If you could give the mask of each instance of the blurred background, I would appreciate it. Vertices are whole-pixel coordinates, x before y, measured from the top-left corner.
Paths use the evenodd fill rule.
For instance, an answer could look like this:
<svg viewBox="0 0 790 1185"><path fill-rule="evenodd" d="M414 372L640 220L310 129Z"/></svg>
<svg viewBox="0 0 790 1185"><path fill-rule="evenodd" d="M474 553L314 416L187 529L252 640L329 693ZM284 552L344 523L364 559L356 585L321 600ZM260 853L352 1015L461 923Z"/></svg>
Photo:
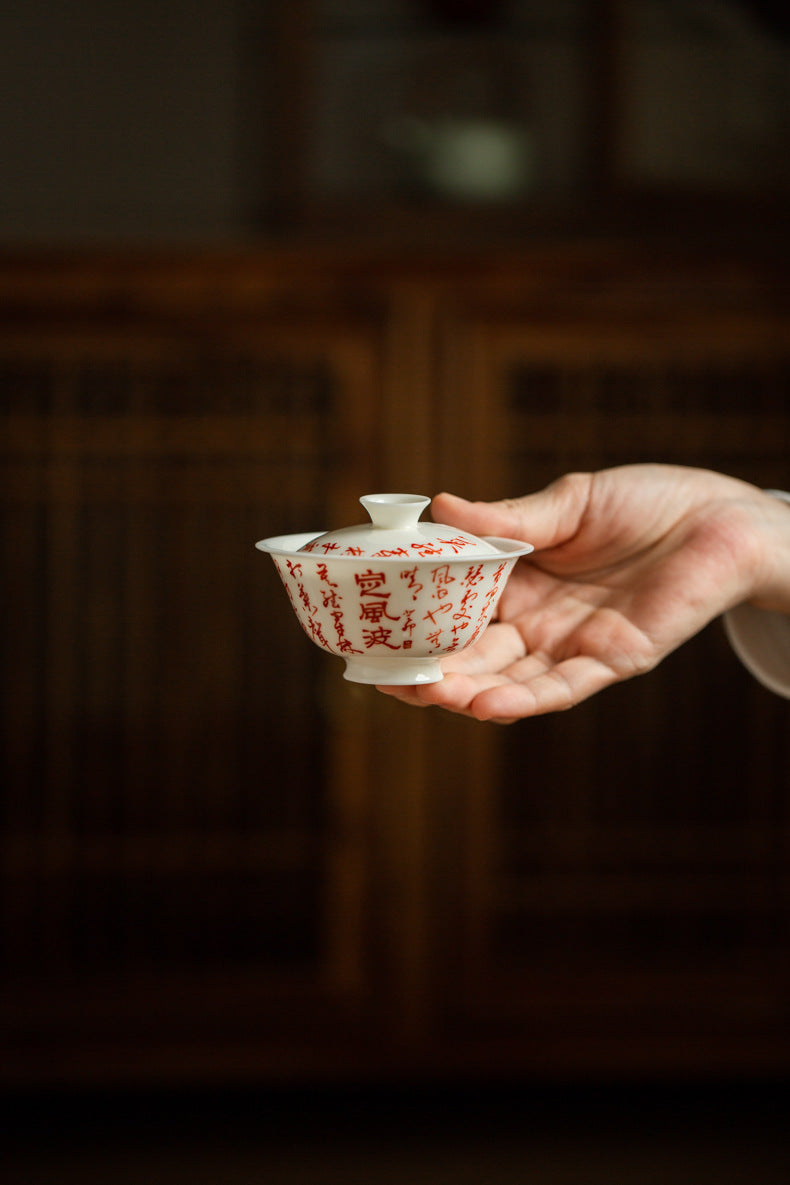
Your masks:
<svg viewBox="0 0 790 1185"><path fill-rule="evenodd" d="M563 714L501 729L407 709L342 679L340 664L306 643L258 537L360 522L359 495L384 488L495 498L537 488L568 470L647 460L702 465L787 490L790 448L788 243L790 27L785 5L734 0L489 0L172 0L32 1L0 16L0 661L4 694L0 738L0 1086L8 1182L244 1180L301 1181L786 1181L790 1021L790 735L787 706L741 669L716 622L649 676Z"/></svg>

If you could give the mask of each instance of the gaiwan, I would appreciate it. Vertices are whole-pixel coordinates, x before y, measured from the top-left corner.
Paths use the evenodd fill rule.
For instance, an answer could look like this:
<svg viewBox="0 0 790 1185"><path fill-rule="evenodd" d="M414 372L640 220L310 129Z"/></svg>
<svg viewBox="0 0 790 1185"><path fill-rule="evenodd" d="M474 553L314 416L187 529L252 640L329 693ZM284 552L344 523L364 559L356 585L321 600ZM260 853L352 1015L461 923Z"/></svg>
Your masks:
<svg viewBox="0 0 790 1185"><path fill-rule="evenodd" d="M515 540L491 537L479 538L451 526L419 521L431 499L415 494L381 493L360 498L372 521L330 532L286 535L260 540L255 546L271 555L300 624L314 644L345 659L345 678L358 683L404 685L436 682L442 679L441 658L475 643L490 620L516 560L534 550L531 545Z"/></svg>

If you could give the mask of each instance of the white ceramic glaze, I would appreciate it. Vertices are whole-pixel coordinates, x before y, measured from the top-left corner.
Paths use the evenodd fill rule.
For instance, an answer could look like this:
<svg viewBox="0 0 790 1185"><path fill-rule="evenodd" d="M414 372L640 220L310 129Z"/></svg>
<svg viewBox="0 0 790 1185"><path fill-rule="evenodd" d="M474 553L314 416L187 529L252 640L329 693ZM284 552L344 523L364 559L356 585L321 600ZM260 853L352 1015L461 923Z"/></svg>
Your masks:
<svg viewBox="0 0 790 1185"><path fill-rule="evenodd" d="M346 659L345 678L355 682L402 685L435 682L442 678L440 658L465 648L477 639L490 620L516 560L534 550L531 545L509 539L475 537L456 528L417 521L431 499L411 494L376 494L359 499L371 515L371 523L330 532L278 536L257 542L257 548L271 555L299 621L308 636L319 646Z"/></svg>

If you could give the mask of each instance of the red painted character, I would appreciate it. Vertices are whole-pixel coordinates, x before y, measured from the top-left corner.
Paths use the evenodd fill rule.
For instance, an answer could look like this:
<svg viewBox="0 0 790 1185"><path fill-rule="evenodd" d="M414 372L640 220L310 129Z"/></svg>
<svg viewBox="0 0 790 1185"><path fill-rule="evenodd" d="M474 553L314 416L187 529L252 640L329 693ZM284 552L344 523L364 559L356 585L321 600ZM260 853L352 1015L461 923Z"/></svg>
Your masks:
<svg viewBox="0 0 790 1185"><path fill-rule="evenodd" d="M417 566L403 571L399 573L399 579L407 581L408 590L412 592L412 599L416 601L419 593L423 590L423 584L417 581L416 577L417 571Z"/></svg>
<svg viewBox="0 0 790 1185"><path fill-rule="evenodd" d="M387 604L390 594L372 594L381 598L377 600L360 601L360 615L359 619L369 621L373 623L379 623L384 618L393 621L398 621L400 617L393 617L386 612L387 608Z"/></svg>
<svg viewBox="0 0 790 1185"><path fill-rule="evenodd" d="M341 605L342 599L337 592L338 584L329 580L328 568L326 564L320 563L317 566L317 572L322 584L327 586L321 588L323 608L328 608L339 609Z"/></svg>
<svg viewBox="0 0 790 1185"><path fill-rule="evenodd" d="M470 588L479 583L484 579L483 572L483 563L475 565L471 565L467 571L461 582L463 586Z"/></svg>
<svg viewBox="0 0 790 1185"><path fill-rule="evenodd" d="M369 649L376 645L383 645L392 650L397 650L402 647L398 644L391 644L388 640L392 634L392 630L384 627L380 627L374 630L363 630L363 639L367 648Z"/></svg>
<svg viewBox="0 0 790 1185"><path fill-rule="evenodd" d="M452 547L454 553L457 554L462 550L467 547L473 546L472 541L462 536L458 536L450 539L438 539L440 543L445 544Z"/></svg>
<svg viewBox="0 0 790 1185"><path fill-rule="evenodd" d="M412 635L416 625L413 619L415 609L407 609L403 615L402 631L408 635L403 644L403 648L407 649L412 647L413 643Z"/></svg>
<svg viewBox="0 0 790 1185"><path fill-rule="evenodd" d="M432 581L435 587L435 598L442 599L449 594L448 585L455 582L455 577L450 576L450 568L449 563L436 568L431 571L431 575Z"/></svg>
<svg viewBox="0 0 790 1185"><path fill-rule="evenodd" d="M436 619L436 615L441 614L446 614L453 610L453 604L450 602L444 602L426 613L422 620L425 621L430 621L434 626L439 624Z"/></svg>
<svg viewBox="0 0 790 1185"><path fill-rule="evenodd" d="M386 584L386 577L384 572L375 572L369 568L367 572L355 574L355 581L360 589L360 596L368 595Z"/></svg>
<svg viewBox="0 0 790 1185"><path fill-rule="evenodd" d="M345 632L342 610L334 610L331 614L337 636L337 648L339 652L343 654L350 653L361 653L361 651L355 649L346 635Z"/></svg>

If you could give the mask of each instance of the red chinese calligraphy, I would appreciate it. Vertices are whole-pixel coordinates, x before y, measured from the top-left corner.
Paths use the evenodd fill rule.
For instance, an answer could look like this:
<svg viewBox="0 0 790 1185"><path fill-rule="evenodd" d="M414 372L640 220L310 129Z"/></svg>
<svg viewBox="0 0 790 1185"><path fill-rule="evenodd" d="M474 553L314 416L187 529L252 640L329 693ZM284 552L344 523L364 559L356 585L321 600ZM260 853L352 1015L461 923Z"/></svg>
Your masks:
<svg viewBox="0 0 790 1185"><path fill-rule="evenodd" d="M344 625L342 610L333 610L331 614L337 638L336 649L342 654L353 653L357 654L362 652L354 648L350 640L346 635Z"/></svg>
<svg viewBox="0 0 790 1185"><path fill-rule="evenodd" d="M294 596L289 583L286 579L282 564L276 559L273 560L277 571L283 583L283 586L291 604L295 608L295 603Z"/></svg>
<svg viewBox="0 0 790 1185"><path fill-rule="evenodd" d="M437 619L437 615L444 615L452 611L454 605L450 602L444 602L426 613L422 619L424 621L429 621L434 625L438 625Z"/></svg>
<svg viewBox="0 0 790 1185"><path fill-rule="evenodd" d="M381 599L360 601L360 620L366 620L374 623L378 623L384 618L394 621L400 620L398 617L393 617L386 612L387 608L387 604L390 594L370 594Z"/></svg>
<svg viewBox="0 0 790 1185"><path fill-rule="evenodd" d="M423 584L417 581L416 577L417 573L417 567L415 567L399 572L400 579L407 581L407 588L412 594L413 601L417 600L419 594L423 589Z"/></svg>
<svg viewBox="0 0 790 1185"><path fill-rule="evenodd" d="M478 593L472 588L467 588L458 608L458 611L453 614L453 619L456 624L452 627L454 635L457 635L458 631L466 629L471 623L471 607L474 601L478 599Z"/></svg>
<svg viewBox="0 0 790 1185"><path fill-rule="evenodd" d="M321 591L323 607L336 609L340 608L342 598L338 594L338 587L337 583L330 580L327 563L319 563L317 566L317 573L322 584Z"/></svg>
<svg viewBox="0 0 790 1185"><path fill-rule="evenodd" d="M316 618L314 614L318 612L316 607L312 607L312 613L303 619L304 624L307 631L315 642L329 649L329 644L323 632L320 622Z"/></svg>
<svg viewBox="0 0 790 1185"><path fill-rule="evenodd" d="M502 563L494 574L494 582L486 594L479 612L478 623L469 639L470 646L477 639L492 616L502 590L500 584L502 576L507 569L507 563Z"/></svg>
<svg viewBox="0 0 790 1185"><path fill-rule="evenodd" d="M483 616L471 635L469 639L468 645L472 645L476 640L482 631L486 623L485 619Z"/></svg>
<svg viewBox="0 0 790 1185"><path fill-rule="evenodd" d="M407 609L402 616L402 631L407 634L407 638L403 643L403 648L407 649L412 647L413 641L412 634L416 627L413 617L415 609Z"/></svg>
<svg viewBox="0 0 790 1185"><path fill-rule="evenodd" d="M385 627L378 627L377 629L371 630L362 630L365 646L369 649L376 645L382 645L392 650L396 650L401 648L400 644L393 644L388 641L391 636L393 631Z"/></svg>
<svg viewBox="0 0 790 1185"><path fill-rule="evenodd" d="M360 595L367 595L374 591L379 589L386 584L386 577L384 572L375 572L371 569L364 573L359 573L355 574L355 581L360 589Z"/></svg>
<svg viewBox="0 0 790 1185"><path fill-rule="evenodd" d="M479 583L484 579L483 568L483 563L470 566L461 581L462 586L470 588Z"/></svg>
<svg viewBox="0 0 790 1185"><path fill-rule="evenodd" d="M434 555L441 555L443 550L441 546L437 547L436 544L426 540L410 544L410 547L422 558L428 557Z"/></svg>
<svg viewBox="0 0 790 1185"><path fill-rule="evenodd" d="M438 542L450 546L455 554L468 547L473 546L473 541L463 536L458 536L448 539L439 538Z"/></svg>
<svg viewBox="0 0 790 1185"><path fill-rule="evenodd" d="M305 588L303 583L297 583L297 590L299 598L303 603L308 612L314 612L315 608L310 600L309 594Z"/></svg>
<svg viewBox="0 0 790 1185"><path fill-rule="evenodd" d="M370 568L367 572L355 575L355 580L360 588L360 620L367 620L375 624L380 623L383 617L393 621L399 621L399 616L391 616L387 611L388 603L392 593L382 590L386 582L386 575L382 572L375 572Z"/></svg>
<svg viewBox="0 0 790 1185"><path fill-rule="evenodd" d="M285 572L278 562L277 567L289 598L305 631L316 643L329 648L321 622L318 617L319 609L312 601L303 579L303 568L301 563L287 559L284 562Z"/></svg>
<svg viewBox="0 0 790 1185"><path fill-rule="evenodd" d="M456 578L450 575L450 564L445 564L431 570L431 578L435 589L434 596L439 599L442 599L450 594L447 586L455 582Z"/></svg>
<svg viewBox="0 0 790 1185"><path fill-rule="evenodd" d="M496 585L493 585L486 595L482 607L482 613L484 617L494 606L499 596L500 591Z"/></svg>

